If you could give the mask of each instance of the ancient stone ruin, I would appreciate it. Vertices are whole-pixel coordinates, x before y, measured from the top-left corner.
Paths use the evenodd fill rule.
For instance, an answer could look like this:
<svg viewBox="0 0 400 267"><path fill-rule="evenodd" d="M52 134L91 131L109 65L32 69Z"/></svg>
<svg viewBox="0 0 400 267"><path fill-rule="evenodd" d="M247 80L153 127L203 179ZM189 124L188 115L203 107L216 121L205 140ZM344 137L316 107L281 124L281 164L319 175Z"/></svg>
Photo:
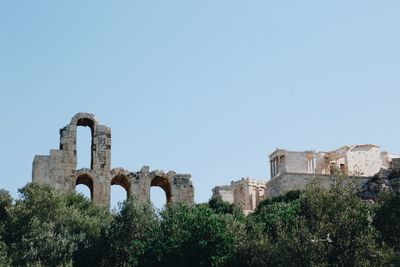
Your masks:
<svg viewBox="0 0 400 267"><path fill-rule="evenodd" d="M290 151L282 149L276 149L269 157L269 170L271 179L267 181L259 181L248 178L233 182L229 185L223 186L218 186L213 189L213 197L219 196L223 200L242 208L246 214L254 211L260 201L284 195L290 191L299 190L304 190L308 182L314 179L318 179L322 186L329 187L332 182L332 177L343 175L350 177L356 183L359 188L361 197L366 200L374 200L379 193L383 191L393 191L400 192L400 155L396 155L385 151L381 151L379 146L371 144L364 144L360 145L348 145L332 151L327 152L315 151Z"/></svg>
<svg viewBox="0 0 400 267"><path fill-rule="evenodd" d="M190 204L194 202L194 188L192 183L190 174L178 174L173 171L165 172L156 170L151 172L146 165L140 171L134 172L121 168L115 168L111 169L111 128L99 124L95 116L89 113L79 113L74 116L69 124L60 130L60 146L58 150L51 150L49 155L44 156L38 155L34 156L32 175L32 181L35 183L48 185L62 192L73 192L78 184L83 184L89 187L92 201L97 205L106 206L110 204L110 194L112 185L120 185L127 191L127 197L133 196L140 200L145 201L150 200L150 186L156 186L160 187L165 191L167 203L182 202ZM81 126L90 127L92 139L91 146L91 165L90 169L81 169L77 170L77 158L76 139L77 127Z"/></svg>
<svg viewBox="0 0 400 267"><path fill-rule="evenodd" d="M277 149L269 156L270 162L270 169L271 179L267 182L268 194L269 197L276 197L293 190L304 190L308 180L312 177L317 177L327 188L330 184L331 176L336 176L341 174L352 177L352 179L358 183L360 187L364 186L373 176L382 170L390 168L392 161L400 156L381 150L379 146L371 144L363 144L359 145L347 145L335 150L327 152L315 151L306 151L302 152Z"/></svg>
<svg viewBox="0 0 400 267"><path fill-rule="evenodd" d="M235 205L241 208L245 214L248 214L255 210L259 203L267 198L267 192L266 181L256 180L249 177L240 179L239 181L231 181L231 185L219 186L212 188L213 196L214 197L220 196L222 200Z"/></svg>

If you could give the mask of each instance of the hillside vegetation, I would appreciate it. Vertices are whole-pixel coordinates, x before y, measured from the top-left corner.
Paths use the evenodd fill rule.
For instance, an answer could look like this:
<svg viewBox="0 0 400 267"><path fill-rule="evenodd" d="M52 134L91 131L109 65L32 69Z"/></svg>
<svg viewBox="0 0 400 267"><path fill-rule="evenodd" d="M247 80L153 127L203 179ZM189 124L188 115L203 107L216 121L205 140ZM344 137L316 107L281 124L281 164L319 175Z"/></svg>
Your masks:
<svg viewBox="0 0 400 267"><path fill-rule="evenodd" d="M291 192L287 196L262 202L255 213L245 217L236 207L216 198L207 203L190 206L179 204L171 205L158 213L150 203L142 203L132 198L122 203L118 212L111 212L107 209L94 206L80 194L61 195L48 187L30 184L20 190L20 197L14 201L6 190L0 190L0 266L377 266L400 265L400 195L395 193L382 194L376 203L366 203L357 197L353 187L338 177L330 189L326 190L313 183L303 192Z"/></svg>

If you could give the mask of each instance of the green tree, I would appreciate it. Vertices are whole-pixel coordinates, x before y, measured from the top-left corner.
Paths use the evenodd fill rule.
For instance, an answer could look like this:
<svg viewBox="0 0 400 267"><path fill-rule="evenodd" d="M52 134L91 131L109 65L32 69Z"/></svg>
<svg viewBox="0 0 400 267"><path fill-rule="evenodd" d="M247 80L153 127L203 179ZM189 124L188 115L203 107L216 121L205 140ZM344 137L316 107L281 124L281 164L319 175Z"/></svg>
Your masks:
<svg viewBox="0 0 400 267"><path fill-rule="evenodd" d="M325 188L317 181L313 181L301 195L285 202L285 196L277 200L264 201L253 215L248 216L246 226L247 231L246 235L248 239L243 244L242 251L243 259L234 262L241 262L241 266L319 266L342 265L350 266L383 265L393 263L393 254L391 249L377 242L377 232L371 223L372 219L372 208L356 196L356 185L350 177L334 177L330 188ZM251 251L252 247L257 249Z"/></svg>
<svg viewBox="0 0 400 267"><path fill-rule="evenodd" d="M0 266L11 266L11 261L8 256L8 252L6 244L0 240Z"/></svg>
<svg viewBox="0 0 400 267"><path fill-rule="evenodd" d="M300 200L295 200L286 202L282 201L272 201L260 203L259 207L257 209L254 214L250 215L250 218L255 220L263 229L264 233L268 235L270 238L277 239L278 237L278 228L282 227L293 225L299 218L301 214L301 209Z"/></svg>
<svg viewBox="0 0 400 267"><path fill-rule="evenodd" d="M6 230L4 236L4 240L7 244L10 252L10 256L13 260L13 265L20 266L34 265L53 266L85 266L85 263L90 262L97 265L101 259L100 254L92 252L98 247L97 243L101 240L102 227L106 227L109 222L109 212L95 207L87 200L82 196L71 194L62 195L47 186L42 186L35 184L29 184L20 190L21 199L17 200L14 207L10 210L10 219L6 225Z"/></svg>
<svg viewBox="0 0 400 267"><path fill-rule="evenodd" d="M373 224L379 232L381 236L381 240L389 245L394 248L396 255L396 261L400 266L400 213L400 193L396 193L387 193L380 195L378 200L378 204L375 211L375 216L373 222Z"/></svg>
<svg viewBox="0 0 400 267"><path fill-rule="evenodd" d="M154 253L152 245L158 238L160 231L160 221L154 208L150 203L139 201L133 198L130 198L121 204L120 210L115 217L111 227L109 238L109 266L144 266L153 264L153 262L157 262L157 257Z"/></svg>
<svg viewBox="0 0 400 267"><path fill-rule="evenodd" d="M9 192L3 189L0 189L0 223L4 223L5 220L9 218L9 210L12 206L13 199L12 198Z"/></svg>
<svg viewBox="0 0 400 267"><path fill-rule="evenodd" d="M6 223L10 220L10 210L12 209L13 205L13 200L9 192L3 189L0 189L0 266L9 266L10 264L10 260L8 257L8 249L7 245L3 242L3 238L5 233L5 227Z"/></svg>
<svg viewBox="0 0 400 267"><path fill-rule="evenodd" d="M304 219L301 215L301 208L300 201L297 197L284 202L281 197L279 201L264 201L258 208L254 214L249 215L246 219L246 233L245 240L240 249L239 257L235 259L234 265L239 266L309 266L311 261L310 241L311 237Z"/></svg>
<svg viewBox="0 0 400 267"><path fill-rule="evenodd" d="M93 204L81 194L71 193L62 196L65 206L60 212L64 214L57 223L59 225L67 228L69 236L76 242L76 248L73 253L73 266L85 266L94 265L99 266L105 264L107 249L105 245L113 219L108 209L104 207L98 207Z"/></svg>
<svg viewBox="0 0 400 267"><path fill-rule="evenodd" d="M301 213L305 220L309 231L312 233L313 263L317 265L348 265L353 266L376 265L382 265L387 264L388 258L384 248L377 243L377 234L375 228L371 225L372 217L372 208L361 200L355 193L357 188L356 182L352 177L341 176L332 178L330 189L325 189L317 183L311 183L302 195L300 199L301 207Z"/></svg>
<svg viewBox="0 0 400 267"><path fill-rule="evenodd" d="M258 206L255 211L255 213L262 211L265 206L268 206L275 203L282 203L280 202L288 203L292 201L294 201L300 198L301 192L300 190L295 190L287 192L285 195L269 199L266 199L260 202Z"/></svg>
<svg viewBox="0 0 400 267"><path fill-rule="evenodd" d="M189 206L182 204L175 204L165 210L161 214L161 224L162 236L158 241L156 245L161 256L160 261L161 266L225 266L235 252L235 226L235 219L230 215L217 214L208 207L200 206Z"/></svg>
<svg viewBox="0 0 400 267"><path fill-rule="evenodd" d="M150 203L143 203L134 199L129 199L121 205L120 211L114 215L108 209L96 207L80 194L60 194L49 187L29 184L20 190L20 197L14 203L8 191L0 190L0 266L274 266L374 266L399 265L400 229L398 225L400 197L398 193L383 194L376 205L367 204L357 197L354 179L347 177L333 178L330 188L323 187L316 181L312 182L303 193L293 192L285 196L262 202L254 213L246 217L232 205L217 198L211 199L208 204L191 205L177 204L171 205L158 214Z"/></svg>
<svg viewBox="0 0 400 267"><path fill-rule="evenodd" d="M219 196L215 196L211 198L208 203L208 206L217 213L224 214L233 214L238 216L242 216L243 215L243 211L240 208L235 205L222 200L223 199Z"/></svg>

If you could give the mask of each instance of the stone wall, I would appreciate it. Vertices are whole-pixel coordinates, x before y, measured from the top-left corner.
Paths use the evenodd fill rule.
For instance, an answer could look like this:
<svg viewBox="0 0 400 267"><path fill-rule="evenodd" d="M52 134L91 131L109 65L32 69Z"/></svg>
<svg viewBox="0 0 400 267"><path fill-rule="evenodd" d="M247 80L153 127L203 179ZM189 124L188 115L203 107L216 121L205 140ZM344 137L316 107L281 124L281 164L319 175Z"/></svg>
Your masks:
<svg viewBox="0 0 400 267"><path fill-rule="evenodd" d="M289 152L291 153L286 153L285 160L285 164L286 164L285 168L286 172L293 173L307 173L310 171L309 164L309 160L312 160L313 154L313 152Z"/></svg>
<svg viewBox="0 0 400 267"><path fill-rule="evenodd" d="M79 113L74 116L69 124L60 130L60 150L51 150L49 156L36 155L33 161L32 176L33 183L46 184L62 192L70 192L75 190L76 185L80 184L84 184L89 187L92 200L96 205L107 206L110 202L111 185L121 185L126 191L128 196L132 196L142 200L150 200L150 186L159 186L165 191L166 195L167 203L179 202L194 203L194 188L192 183L190 174L178 174L173 171L166 172L160 171L150 171L148 166L143 167L139 172L133 172L120 168L111 169L111 129L105 125L100 125L94 115L89 113ZM90 169L76 169L77 163L76 138L76 128L81 126L86 127L90 127L92 135L91 152L91 165Z"/></svg>
<svg viewBox="0 0 400 267"><path fill-rule="evenodd" d="M296 173L285 173L275 177L267 182L266 186L267 190L267 197L270 198L279 197L277 196L283 195L290 191L297 190L303 190L307 187L308 182L314 179L318 179L321 185L327 188L332 184L333 178L331 175L315 175ZM361 188L372 178L368 177L351 177L348 179L354 179L359 187Z"/></svg>
<svg viewBox="0 0 400 267"><path fill-rule="evenodd" d="M307 151L301 152L293 151L289 151L281 149L277 149L269 156L270 162L270 176L274 177L286 172L293 173L308 173L312 174L315 173L316 165L315 159L317 154L313 151Z"/></svg>
<svg viewBox="0 0 400 267"><path fill-rule="evenodd" d="M251 211L256 208L260 200L268 198L274 198L294 190L304 190L308 182L313 179L318 179L322 186L329 187L333 181L333 177L342 174L349 176L355 181L359 188L363 188L368 181L377 173L381 170L385 170L390 166L394 166L400 168L400 156L385 152L381 152L379 146L368 144L358 145L344 146L333 151L327 152L306 151L300 152L281 149L276 149L269 157L271 179L267 182L260 182L252 184L250 180L244 179L234 182L227 186L221 186L213 188L213 195L219 195L224 200L230 203L233 203L246 211ZM262 192L258 197L257 192Z"/></svg>
<svg viewBox="0 0 400 267"><path fill-rule="evenodd" d="M258 206L259 202L266 198L266 182L256 180L248 177L234 182L232 181L230 185L224 186L218 186L213 189L213 196L219 196L225 201L235 205L239 207L247 214L251 212Z"/></svg>
<svg viewBox="0 0 400 267"><path fill-rule="evenodd" d="M348 151L347 155L348 171L349 175L356 175L358 174L364 176L372 176L378 173L384 165L382 158L381 152L379 147L370 145L366 145L362 146L357 146Z"/></svg>
<svg viewBox="0 0 400 267"><path fill-rule="evenodd" d="M326 175L336 175L340 172L350 176L360 176L369 177L374 175L380 171L380 169L390 167L391 161L395 158L399 158L400 156L385 152L380 150L379 146L369 144L355 145L344 146L338 149L327 152L303 151L305 152L289 151L281 149L277 149L269 156L270 160L270 167L271 179L283 173L292 173Z"/></svg>

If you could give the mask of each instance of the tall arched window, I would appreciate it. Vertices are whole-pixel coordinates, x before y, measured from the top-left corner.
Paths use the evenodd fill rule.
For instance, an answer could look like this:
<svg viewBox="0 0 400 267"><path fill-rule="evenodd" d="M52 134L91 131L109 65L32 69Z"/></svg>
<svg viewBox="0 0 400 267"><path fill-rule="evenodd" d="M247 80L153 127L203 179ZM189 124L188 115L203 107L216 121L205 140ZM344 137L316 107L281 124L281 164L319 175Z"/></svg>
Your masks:
<svg viewBox="0 0 400 267"><path fill-rule="evenodd" d="M90 119L86 118L82 118L77 121L76 138L77 162L77 169L88 168L93 169L93 142L94 126L94 122Z"/></svg>

